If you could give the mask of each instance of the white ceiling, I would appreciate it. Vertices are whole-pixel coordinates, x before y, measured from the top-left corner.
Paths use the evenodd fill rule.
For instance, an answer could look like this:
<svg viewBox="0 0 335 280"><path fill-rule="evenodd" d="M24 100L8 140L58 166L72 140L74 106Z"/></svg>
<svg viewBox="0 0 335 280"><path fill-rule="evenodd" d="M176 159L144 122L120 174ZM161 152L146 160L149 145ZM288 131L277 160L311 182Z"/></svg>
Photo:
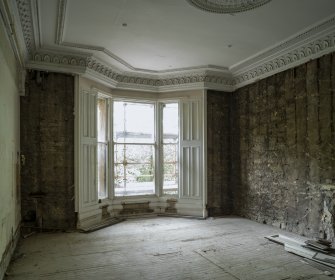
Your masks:
<svg viewBox="0 0 335 280"><path fill-rule="evenodd" d="M308 27L319 22L335 13L335 0L273 0L268 4L253 10L233 15L210 13L197 9L184 0L65 0L64 13L59 12L59 0L45 0L37 2L40 20L40 44L42 48L88 52L93 54L110 65L116 66L120 69L131 71L143 69L148 71L161 72L171 71L182 68L195 68L212 66L230 69L251 57L301 32ZM62 33L61 41L56 42L57 22L63 17L64 26L57 31Z"/></svg>
<svg viewBox="0 0 335 280"><path fill-rule="evenodd" d="M233 15L208 13L189 4L187 0L0 0L0 23L6 27L7 34L18 63L25 69L71 73L92 79L113 88L159 92L200 89L211 89L223 91L234 91L238 88L335 51L335 0L274 0L258 8Z"/></svg>

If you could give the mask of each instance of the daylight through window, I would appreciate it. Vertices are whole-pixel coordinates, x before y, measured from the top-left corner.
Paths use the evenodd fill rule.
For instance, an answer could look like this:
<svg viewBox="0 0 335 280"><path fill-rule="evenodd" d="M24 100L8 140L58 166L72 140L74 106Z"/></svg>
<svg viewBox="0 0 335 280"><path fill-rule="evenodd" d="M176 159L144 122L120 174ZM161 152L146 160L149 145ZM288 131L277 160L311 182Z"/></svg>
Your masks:
<svg viewBox="0 0 335 280"><path fill-rule="evenodd" d="M155 194L155 108L154 104L117 101L113 102L113 125L114 157L114 188L115 196L146 195Z"/></svg>
<svg viewBox="0 0 335 280"><path fill-rule="evenodd" d="M97 182L99 199L107 198L111 192L115 197L147 195L178 195L179 185L179 108L178 102L140 102L120 100L115 100L99 96L97 100ZM110 193L108 185L113 189Z"/></svg>

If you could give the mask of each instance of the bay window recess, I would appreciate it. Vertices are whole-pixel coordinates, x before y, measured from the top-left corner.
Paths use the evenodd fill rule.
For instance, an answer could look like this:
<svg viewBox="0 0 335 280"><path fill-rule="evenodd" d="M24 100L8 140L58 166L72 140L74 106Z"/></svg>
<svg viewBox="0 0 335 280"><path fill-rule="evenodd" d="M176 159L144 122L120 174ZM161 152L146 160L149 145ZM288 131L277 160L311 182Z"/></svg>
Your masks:
<svg viewBox="0 0 335 280"><path fill-rule="evenodd" d="M151 201L156 201L157 209L164 209L164 205L157 204L172 196L178 200L178 213L202 215L204 207L203 196L203 147L202 130L203 132L201 97L189 98L177 98L169 100L149 100L118 98L89 91L80 91L78 101L79 123L78 190L79 220L86 219L90 214L96 217L100 202L104 201L110 205L122 207L120 203L129 199L134 200L146 197Z"/></svg>

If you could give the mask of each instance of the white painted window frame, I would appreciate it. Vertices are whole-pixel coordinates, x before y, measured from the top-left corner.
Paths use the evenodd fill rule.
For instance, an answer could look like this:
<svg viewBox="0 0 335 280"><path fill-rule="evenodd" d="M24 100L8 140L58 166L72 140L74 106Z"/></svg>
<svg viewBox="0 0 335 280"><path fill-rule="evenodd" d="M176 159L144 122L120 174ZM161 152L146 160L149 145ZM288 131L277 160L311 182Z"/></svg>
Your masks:
<svg viewBox="0 0 335 280"><path fill-rule="evenodd" d="M138 198L149 197L154 197L158 195L157 188L157 176L159 176L158 168L157 155L159 151L157 146L158 140L158 136L157 124L158 120L157 109L157 101L149 100L138 98L131 98L133 99L126 98L110 97L111 107L109 123L110 131L111 129L110 135L110 139L111 152L110 159L111 165L109 174L111 174L111 183L109 187L111 188L111 192L113 195L108 198L112 200L123 199L129 198L130 199L140 197ZM114 144L122 144L114 142L113 135L113 114L114 110L113 106L114 102L118 102L119 101L146 104L154 104L154 143L144 143L144 145L154 145L154 157L155 163L154 161L155 171L155 194L151 195L145 195L123 196L118 197L114 195ZM139 145L139 143L125 143L128 145Z"/></svg>
<svg viewBox="0 0 335 280"><path fill-rule="evenodd" d="M207 187L206 178L207 174L206 169L206 108L206 91L204 90L200 96L198 91L194 98L193 93L185 93L181 92L176 94L171 93L151 95L147 94L141 95L140 93L124 95L122 94L113 94L107 93L95 88L91 88L89 93L102 95L108 98L108 109L109 119L112 124L111 99L116 100L121 100L143 102L156 102L155 130L156 139L160 130L161 111L159 107L161 103L178 102L180 111L183 102L189 102L194 99L198 102L200 113L198 117L198 121L200 132L198 142L200 149L199 159L200 163L200 178L199 176L200 192L198 196L182 196L181 190L182 186L181 177L183 172L181 166L179 168L179 180L178 184L179 190L177 200L178 215L190 215L207 217L206 202L207 204L207 196L206 191ZM148 196L120 197L114 197L113 178L108 178L108 196L99 203L83 208L81 204L81 188L80 184L82 175L80 169L82 158L80 151L80 145L81 141L80 136L81 131L80 120L83 117L80 106L80 98L81 92L80 83L77 78L76 85L75 124L75 142L76 148L75 159L76 165L75 176L76 180L75 185L76 195L75 204L78 215L79 225L84 224L90 217L94 217L97 222L101 216L101 207L107 205L109 210L122 209L122 203L127 202L149 202L154 207L156 213L162 213L167 205L166 200L172 196L163 195L162 188L162 175L159 168L155 167L155 187L156 194ZM113 146L110 140L108 146L109 158L109 171L113 166ZM179 143L179 164L183 163L180 156L182 152L181 149L182 141L181 136L181 122L182 116L179 111L180 124ZM155 161L160 163L162 159L160 153L156 152L160 149L158 141L156 145ZM110 128L109 135L109 140L112 139L112 131ZM109 176L114 172L109 172ZM111 128L111 124L107 127Z"/></svg>

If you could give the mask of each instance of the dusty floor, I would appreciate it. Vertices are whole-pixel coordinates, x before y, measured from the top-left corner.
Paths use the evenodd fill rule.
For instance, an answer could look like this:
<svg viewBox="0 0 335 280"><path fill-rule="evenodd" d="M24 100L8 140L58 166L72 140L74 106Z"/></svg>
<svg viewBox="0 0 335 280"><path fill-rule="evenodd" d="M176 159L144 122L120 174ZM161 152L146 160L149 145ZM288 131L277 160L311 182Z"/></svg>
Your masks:
<svg viewBox="0 0 335 280"><path fill-rule="evenodd" d="M112 279L206 279L260 279L265 280L280 279L284 280L295 279L333 279L317 269L310 266L302 261L300 257L285 252L283 246L275 244L263 238L265 236L282 232L275 228L239 218L223 218L203 220L195 220L179 218L162 218L156 218L133 220L129 220L89 234L77 233L44 233L36 234L22 241L16 253L17 259L13 261L8 271L7 280L58 279L93 279L97 280Z"/></svg>

